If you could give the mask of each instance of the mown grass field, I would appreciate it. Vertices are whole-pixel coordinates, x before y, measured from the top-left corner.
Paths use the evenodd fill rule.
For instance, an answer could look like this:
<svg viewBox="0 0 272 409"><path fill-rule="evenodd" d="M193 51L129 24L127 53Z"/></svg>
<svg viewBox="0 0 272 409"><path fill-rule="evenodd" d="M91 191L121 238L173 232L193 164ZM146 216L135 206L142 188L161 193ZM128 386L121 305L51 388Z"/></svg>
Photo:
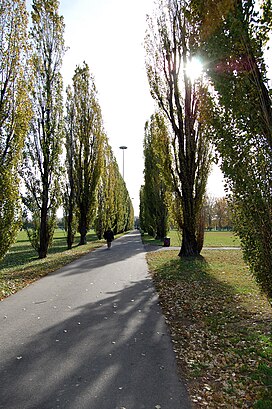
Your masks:
<svg viewBox="0 0 272 409"><path fill-rule="evenodd" d="M58 229L55 233L52 247L50 249L46 258L41 260L37 258L37 253L32 247L28 239L26 231L20 231L16 242L12 247L2 262L0 262L0 299L4 298L24 287L32 282L74 260L96 248L101 246L105 243L104 239L99 241L93 230L89 232L87 238L87 244L83 246L78 246L79 236L76 237L74 246L71 250L67 250L66 235L65 231Z"/></svg>
<svg viewBox="0 0 272 409"><path fill-rule="evenodd" d="M235 247L240 246L240 242L239 238L235 236L233 232L221 231L211 231L205 232L204 241L204 247ZM179 231L173 230L168 233L168 237L170 238L170 242L171 246L175 247L179 247L181 244L181 237ZM144 242L147 244L157 245L161 245L163 244L160 240L156 240L152 237L145 234L142 237Z"/></svg>
<svg viewBox="0 0 272 409"><path fill-rule="evenodd" d="M162 251L152 252L147 255L149 267L159 294L161 306L169 327L181 377L187 381L189 391L194 408L241 408L272 409L272 322L271 307L265 296L261 294L242 259L242 252L235 250L207 250L202 252L202 257L196 260L180 260L177 251Z"/></svg>

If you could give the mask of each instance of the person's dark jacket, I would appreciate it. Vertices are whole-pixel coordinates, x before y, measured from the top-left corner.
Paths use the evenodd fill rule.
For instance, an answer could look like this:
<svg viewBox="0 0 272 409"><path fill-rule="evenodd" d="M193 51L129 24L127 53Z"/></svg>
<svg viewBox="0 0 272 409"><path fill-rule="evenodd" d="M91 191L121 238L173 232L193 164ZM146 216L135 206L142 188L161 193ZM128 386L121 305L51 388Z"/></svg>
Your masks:
<svg viewBox="0 0 272 409"><path fill-rule="evenodd" d="M114 235L111 229L108 229L104 234L103 236L106 241L109 242L113 241L114 239Z"/></svg>

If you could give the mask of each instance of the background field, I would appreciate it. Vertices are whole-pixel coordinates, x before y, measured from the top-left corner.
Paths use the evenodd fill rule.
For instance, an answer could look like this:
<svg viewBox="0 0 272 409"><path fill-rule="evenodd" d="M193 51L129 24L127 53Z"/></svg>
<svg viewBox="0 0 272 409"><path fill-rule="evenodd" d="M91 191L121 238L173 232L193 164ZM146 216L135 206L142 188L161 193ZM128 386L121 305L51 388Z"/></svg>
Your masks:
<svg viewBox="0 0 272 409"><path fill-rule="evenodd" d="M223 231L211 231L205 232L204 241L204 247L240 247L240 242L239 238L235 236L233 232ZM179 232L175 230L173 230L168 233L168 236L170 239L171 246L178 247L181 245L181 236ZM158 245L162 245L162 241L156 240L152 237L145 234L142 236L144 242L148 244Z"/></svg>

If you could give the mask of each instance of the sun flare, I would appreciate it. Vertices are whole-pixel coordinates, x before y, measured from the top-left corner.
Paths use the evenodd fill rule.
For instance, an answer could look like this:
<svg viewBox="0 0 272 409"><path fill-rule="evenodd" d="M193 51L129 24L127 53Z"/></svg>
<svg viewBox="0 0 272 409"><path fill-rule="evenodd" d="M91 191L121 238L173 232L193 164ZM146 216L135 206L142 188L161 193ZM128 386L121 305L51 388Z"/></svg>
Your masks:
<svg viewBox="0 0 272 409"><path fill-rule="evenodd" d="M199 78L203 73L203 65L201 61L196 57L194 57L190 60L189 60L186 66L185 70L186 74L191 81L193 82Z"/></svg>

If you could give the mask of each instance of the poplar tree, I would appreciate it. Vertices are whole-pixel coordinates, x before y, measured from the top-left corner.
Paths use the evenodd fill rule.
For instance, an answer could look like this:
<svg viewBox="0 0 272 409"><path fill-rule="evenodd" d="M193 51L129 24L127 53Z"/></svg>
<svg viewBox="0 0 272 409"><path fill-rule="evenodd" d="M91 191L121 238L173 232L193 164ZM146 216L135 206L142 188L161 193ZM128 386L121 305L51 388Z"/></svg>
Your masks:
<svg viewBox="0 0 272 409"><path fill-rule="evenodd" d="M64 195L63 201L64 209L65 227L67 231L67 245L68 249L71 249L74 242L74 238L76 233L77 227L76 211L75 192L74 167L74 143L75 111L75 107L73 97L73 91L71 86L68 86L66 92L67 99L66 100L65 132L65 138L66 158L65 162L66 174L64 185Z"/></svg>
<svg viewBox="0 0 272 409"><path fill-rule="evenodd" d="M21 155L24 141L28 128L31 112L28 95L28 82L25 69L27 58L27 14L24 0L2 0L0 6L0 88L1 92L0 97L0 259L2 259L11 245L14 241L19 227L21 223L21 208L18 173L21 160Z"/></svg>
<svg viewBox="0 0 272 409"><path fill-rule="evenodd" d="M151 93L167 119L172 129L172 136L171 140L173 161L172 177L177 198L182 207L181 221L182 241L180 256L198 256L202 247L198 242L198 228L209 170L210 158L210 150L209 141L211 129L206 119L209 115L208 111L213 109L209 101L207 91L201 80L193 81L186 72L186 67L197 49L199 43L198 29L193 18L190 2L173 0L160 0L158 6L155 17L149 19L148 31L145 44L146 48L146 64ZM207 114L203 114L206 110Z"/></svg>
<svg viewBox="0 0 272 409"><path fill-rule="evenodd" d="M117 179L119 176L119 172L117 164L111 148L108 143L108 139L105 137L103 147L103 156L101 174L98 186L97 197L97 211L95 225L96 232L99 239L103 237L104 232L109 228L114 230L116 218L114 202L115 204L115 196L120 192L116 191Z"/></svg>
<svg viewBox="0 0 272 409"><path fill-rule="evenodd" d="M271 1L261 1L257 10L257 2L253 1L239 2L232 0L215 2L210 0L204 3L194 0L195 10L198 15L199 26L201 31L201 48L207 67L207 73L216 91L217 115L214 119L218 131L214 140L222 159L222 169L228 182L232 204L234 228L241 238L244 257L257 281L265 293L272 299L272 184L272 111L271 88L267 79L267 68L265 64L264 52L272 27L272 16Z"/></svg>
<svg viewBox="0 0 272 409"><path fill-rule="evenodd" d="M158 239L163 239L166 235L169 228L169 217L170 207L173 195L173 188L171 178L171 163L168 131L164 119L162 115L155 113L145 125L144 152L145 163L144 174L143 201L145 219L143 224L147 230L148 233Z"/></svg>
<svg viewBox="0 0 272 409"><path fill-rule="evenodd" d="M30 35L32 50L33 90L31 97L32 102L33 116L24 151L24 162L23 175L26 191L24 202L31 215L33 228L28 232L32 245L37 251L40 258L45 258L53 238L56 219L56 212L60 202L60 176L61 170L60 157L63 139L63 112L62 89L62 78L60 72L64 51L64 26L63 17L59 15L59 2L55 0L34 0L32 6L32 25Z"/></svg>
<svg viewBox="0 0 272 409"><path fill-rule="evenodd" d="M73 92L74 116L73 137L74 179L74 184L75 198L78 226L78 230L80 234L80 245L86 244L86 235L95 217L97 201L97 187L101 171L102 145L104 132L103 128L101 112L97 97L97 92L93 78L90 73L88 65L84 62L82 67L77 66L73 79Z"/></svg>

